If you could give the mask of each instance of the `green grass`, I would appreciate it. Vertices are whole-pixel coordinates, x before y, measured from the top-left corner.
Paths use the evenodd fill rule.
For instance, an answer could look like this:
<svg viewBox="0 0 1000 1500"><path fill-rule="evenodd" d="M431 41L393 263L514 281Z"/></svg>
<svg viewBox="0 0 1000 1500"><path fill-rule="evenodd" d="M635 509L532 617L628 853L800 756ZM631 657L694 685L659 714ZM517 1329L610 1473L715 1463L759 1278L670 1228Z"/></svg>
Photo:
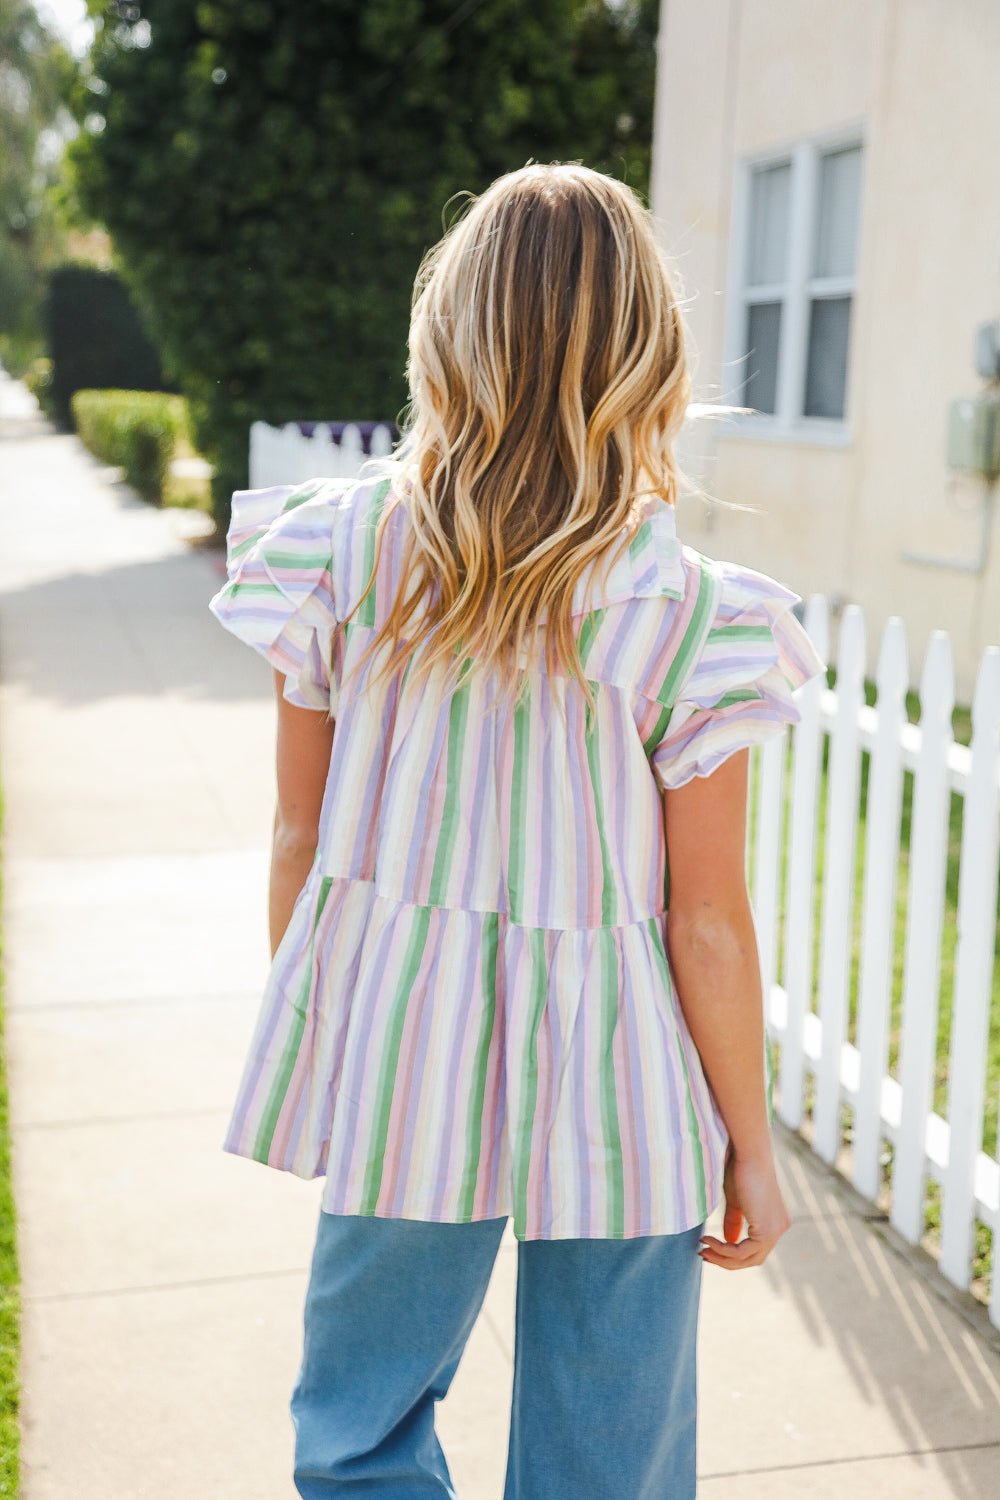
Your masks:
<svg viewBox="0 0 1000 1500"><path fill-rule="evenodd" d="M953 793L950 800L948 846L938 996L937 1044L933 1086L933 1109L947 1117L949 1056L958 932L958 891L964 798ZM892 988L887 1058L889 1074L898 1079L902 1018L902 998L908 894L909 858L914 779L908 771L904 777L893 947ZM867 791L870 756L863 751L859 793L859 818L856 836L852 957L849 980L848 1040L856 1044L861 939ZM995 956L986 1069L983 1151L996 1155L998 1139L998 1094L1000 1090L1000 965ZM813 971L813 1008L819 1010L818 991L829 740L825 738L817 828ZM979 1296L987 1293L991 1269L991 1232L985 1224L976 1223L972 1288ZM936 1249L940 1227L941 1190L935 1182L928 1182L925 1209L925 1236L928 1249ZM968 745L972 734L969 709L959 707L952 716L955 740ZM893 1146L885 1141L882 1159L884 1196L891 1194ZM842 1106L843 1139L850 1140L853 1116L851 1105ZM787 825L779 908L783 919L786 897ZM912 722L919 721L919 697L912 692L907 699L907 714ZM811 1115L816 1087L811 1075L807 1075L805 1113ZM778 933L778 974L782 972L783 922ZM870 704L875 700L874 684L867 683L865 696ZM998 891L997 935L1000 940L1000 895Z"/></svg>
<svg viewBox="0 0 1000 1500"><path fill-rule="evenodd" d="M211 482L208 478L176 476L168 471L163 486L163 505L178 508L202 510L211 516L212 510ZM185 434L181 434L175 446L173 459L200 457Z"/></svg>
<svg viewBox="0 0 1000 1500"><path fill-rule="evenodd" d="M10 1142L4 1035L4 966L2 936L0 936L0 1496L15 1497L19 1492L19 1424L20 1280L16 1242L16 1222L11 1180ZM0 793L0 836L3 828L4 808Z"/></svg>

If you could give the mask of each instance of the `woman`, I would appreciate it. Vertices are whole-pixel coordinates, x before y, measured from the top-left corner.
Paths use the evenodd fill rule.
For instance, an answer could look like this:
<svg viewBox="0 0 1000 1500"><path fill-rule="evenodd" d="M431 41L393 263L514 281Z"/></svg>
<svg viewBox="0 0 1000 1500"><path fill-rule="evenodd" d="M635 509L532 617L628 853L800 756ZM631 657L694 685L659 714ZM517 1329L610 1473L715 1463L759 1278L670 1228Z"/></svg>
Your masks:
<svg viewBox="0 0 1000 1500"><path fill-rule="evenodd" d="M792 692L822 667L790 608L797 596L768 577L682 548L674 531L679 472L671 449L690 395L681 312L646 209L623 184L577 165L530 165L496 180L426 256L415 285L409 345L410 408L399 450L356 482L322 480L234 494L226 583L210 603L219 620L273 664L278 711L277 798L270 890L272 968L223 1149L304 1177L326 1176L304 1312L304 1352L291 1402L300 1495L432 1496L454 1494L433 1421L474 1323L508 1218L518 1245L515 1365L506 1500L620 1500L696 1494L696 1333L703 1262L729 1270L759 1266L791 1224L776 1178L759 964L744 872L748 748L798 718ZM724 1198L724 1238L703 1234L706 1218Z"/></svg>

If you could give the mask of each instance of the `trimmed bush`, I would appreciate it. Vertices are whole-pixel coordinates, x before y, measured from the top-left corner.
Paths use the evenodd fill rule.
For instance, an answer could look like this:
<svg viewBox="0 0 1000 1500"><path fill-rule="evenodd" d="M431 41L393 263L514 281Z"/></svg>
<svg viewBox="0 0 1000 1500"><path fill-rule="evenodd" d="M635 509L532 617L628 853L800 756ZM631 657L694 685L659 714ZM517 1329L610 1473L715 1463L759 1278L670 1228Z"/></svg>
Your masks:
<svg viewBox="0 0 1000 1500"><path fill-rule="evenodd" d="M157 392L114 390L80 390L71 397L71 413L78 434L87 448L104 463L123 467L126 480L143 498L158 503L162 501L164 484L177 442L187 436L188 423L186 403L181 396Z"/></svg>

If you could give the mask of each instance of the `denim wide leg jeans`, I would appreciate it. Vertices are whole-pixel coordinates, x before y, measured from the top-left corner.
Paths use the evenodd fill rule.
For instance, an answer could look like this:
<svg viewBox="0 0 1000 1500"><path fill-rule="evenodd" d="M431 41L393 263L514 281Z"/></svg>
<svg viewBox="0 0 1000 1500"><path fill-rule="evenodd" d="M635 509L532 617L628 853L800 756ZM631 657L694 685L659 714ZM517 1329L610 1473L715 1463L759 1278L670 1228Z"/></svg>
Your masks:
<svg viewBox="0 0 1000 1500"><path fill-rule="evenodd" d="M518 1241L513 1389L504 1500L693 1500L696 1494L696 1343L703 1263L697 1252L702 1224L683 1233L618 1240L584 1239ZM321 1212L305 1300L303 1356L289 1406L295 1432L294 1483L304 1500L356 1495L371 1500L426 1500L457 1495L434 1426L435 1402L446 1395L486 1292L507 1218L455 1224Z"/></svg>

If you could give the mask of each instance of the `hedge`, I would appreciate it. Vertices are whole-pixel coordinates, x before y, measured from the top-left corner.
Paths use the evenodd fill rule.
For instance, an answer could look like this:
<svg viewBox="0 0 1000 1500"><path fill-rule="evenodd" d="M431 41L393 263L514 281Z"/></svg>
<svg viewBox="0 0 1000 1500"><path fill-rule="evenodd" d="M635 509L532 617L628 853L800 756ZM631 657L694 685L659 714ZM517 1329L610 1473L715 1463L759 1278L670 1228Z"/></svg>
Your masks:
<svg viewBox="0 0 1000 1500"><path fill-rule="evenodd" d="M187 407L183 397L167 393L117 390L80 390L71 397L71 411L76 431L87 448L103 462L124 468L126 480L144 499L162 502L164 484L177 442L187 434Z"/></svg>

